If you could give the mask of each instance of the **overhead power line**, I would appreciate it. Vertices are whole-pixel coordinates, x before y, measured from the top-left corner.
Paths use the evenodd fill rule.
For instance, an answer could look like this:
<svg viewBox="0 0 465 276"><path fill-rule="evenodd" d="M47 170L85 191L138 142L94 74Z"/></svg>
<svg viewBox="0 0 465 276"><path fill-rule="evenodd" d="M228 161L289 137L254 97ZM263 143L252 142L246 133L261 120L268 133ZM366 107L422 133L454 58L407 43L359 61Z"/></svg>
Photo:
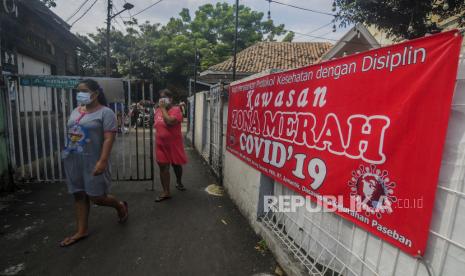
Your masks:
<svg viewBox="0 0 465 276"><path fill-rule="evenodd" d="M299 33L301 32L292 31L295 33L299 35L300 35L304 36L319 39L317 38L322 39L333 41L339 41L338 39L334 39L322 36L317 36L304 33ZM366 44L364 43L357 43L360 44ZM350 41L346 41L344 42L348 42Z"/></svg>
<svg viewBox="0 0 465 276"><path fill-rule="evenodd" d="M71 27L86 15L92 8L97 2L99 0L95 0L89 8L77 19L71 24Z"/></svg>
<svg viewBox="0 0 465 276"><path fill-rule="evenodd" d="M293 33L308 37L319 39L329 40L331 41L340 42L338 41L344 42L350 44L363 45L367 46L365 45L372 46L368 43L356 42L352 41L344 40L329 38L328 37L311 35L294 31L290 30L289 31L295 32ZM385 46L387 45L380 44L380 46Z"/></svg>
<svg viewBox="0 0 465 276"><path fill-rule="evenodd" d="M125 29L121 23L119 22L118 18L114 18L115 22L117 23L120 28L124 30ZM120 15L118 17L120 18L123 24L124 24L124 20L122 19ZM115 14L116 14L116 10L114 6L113 9L112 9Z"/></svg>
<svg viewBox="0 0 465 276"><path fill-rule="evenodd" d="M334 23L332 21L328 23L314 29L304 34L308 35L316 32L322 29L323 29L328 26ZM296 34L299 35L301 34ZM327 35L326 33L325 35Z"/></svg>
<svg viewBox="0 0 465 276"><path fill-rule="evenodd" d="M333 22L332 20L331 22L330 22L315 29L305 34L308 34L306 35L313 33L322 29L334 23Z"/></svg>
<svg viewBox="0 0 465 276"><path fill-rule="evenodd" d="M266 1L274 3L285 6L291 7L297 9L311 12L315 13L320 14L331 16L335 16L335 14L327 12L311 9L298 6L292 5L293 4L288 4L273 0L266 0Z"/></svg>
<svg viewBox="0 0 465 276"><path fill-rule="evenodd" d="M137 14L132 15L132 17L134 17L142 13L156 5L163 1L164 0L160 0L150 5L136 13Z"/></svg>
<svg viewBox="0 0 465 276"><path fill-rule="evenodd" d="M329 34L333 32L331 31L328 32L320 35L320 36L324 37ZM308 41L311 42L317 39L318 38L314 38L310 40Z"/></svg>
<svg viewBox="0 0 465 276"><path fill-rule="evenodd" d="M67 18L66 21L67 22L73 18L90 0L85 0L72 15Z"/></svg>
<svg viewBox="0 0 465 276"><path fill-rule="evenodd" d="M124 22L122 23L118 20L115 19L116 24L120 27L120 31L124 31L125 29L124 24L123 26Z"/></svg>
<svg viewBox="0 0 465 276"><path fill-rule="evenodd" d="M122 14L118 14L118 16L121 20L124 25L126 24L124 18L120 15ZM115 4L113 7L113 11L116 15L117 14L117 10L119 10L115 8ZM129 12L130 12L130 10L126 10ZM126 0L125 3L127 3Z"/></svg>

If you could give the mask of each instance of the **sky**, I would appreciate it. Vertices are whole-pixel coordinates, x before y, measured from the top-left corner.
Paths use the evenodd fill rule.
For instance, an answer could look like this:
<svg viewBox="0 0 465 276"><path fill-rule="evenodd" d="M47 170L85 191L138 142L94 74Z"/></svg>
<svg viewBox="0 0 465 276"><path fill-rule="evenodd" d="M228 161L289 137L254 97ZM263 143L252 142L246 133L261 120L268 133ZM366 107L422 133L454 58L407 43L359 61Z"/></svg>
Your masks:
<svg viewBox="0 0 465 276"><path fill-rule="evenodd" d="M332 25L330 23L333 17L277 4L272 2L270 6L271 13L271 17L276 24L285 24L286 29L316 37L305 36L296 34L294 41L328 41L333 43L349 30L337 28L337 32L332 32ZM79 18L89 8L89 12L73 25L72 32L83 34L94 32L97 27L105 27L106 11L106 0L89 0L75 16L70 19L70 16L87 0L56 0L57 7L52 9L54 12L70 24ZM177 17L182 8L188 8L191 12L191 17L199 6L209 3L213 4L220 1L206 0L162 0L162 1L144 12L136 16L140 23L147 21L154 23L165 23L172 17ZM332 4L332 0L279 0L279 2L310 9L331 13ZM130 12L125 12L120 15L123 17L127 17L140 11L159 0L113 0L115 10L120 11L125 1L129 2L135 6ZM240 4L248 6L254 10L263 12L266 20L269 7L268 0L240 0ZM116 29L124 30L124 26L121 17L116 17L116 21L112 21ZM226 2L230 4L234 4L236 0L223 0L222 2ZM314 30L329 23L329 25L317 31ZM94 1L96 1L94 6L90 8Z"/></svg>

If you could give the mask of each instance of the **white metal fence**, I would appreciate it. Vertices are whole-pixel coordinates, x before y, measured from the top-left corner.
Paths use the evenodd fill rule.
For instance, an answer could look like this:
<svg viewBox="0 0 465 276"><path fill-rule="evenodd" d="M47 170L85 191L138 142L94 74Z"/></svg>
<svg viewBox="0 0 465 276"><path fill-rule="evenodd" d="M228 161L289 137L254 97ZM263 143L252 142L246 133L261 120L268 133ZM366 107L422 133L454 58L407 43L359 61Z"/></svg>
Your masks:
<svg viewBox="0 0 465 276"><path fill-rule="evenodd" d="M208 160L210 165L212 169L219 179L223 178L222 177L223 161L223 98L225 93L224 86L221 82L219 84L212 86L209 92L209 135L210 139L209 148L209 156Z"/></svg>
<svg viewBox="0 0 465 276"><path fill-rule="evenodd" d="M421 275L452 276L465 275L465 58L462 51L458 75L440 173L439 182L426 254L423 259L416 259L404 253L397 248L372 235L337 215L332 213L310 213L303 207L292 213L283 213L271 211L262 217L262 223L274 233L276 238L304 265L310 275L396 275L417 276ZM274 195L299 195L276 182L274 188Z"/></svg>
<svg viewBox="0 0 465 276"><path fill-rule="evenodd" d="M224 146L223 142L224 124L224 99L226 92L224 84L220 83L211 86L209 91L203 92L206 99L204 102L201 116L206 119L202 126L202 148L199 150L202 156L210 166L214 174L221 180L223 171L223 158ZM198 103L196 108L201 107ZM195 113L199 116L199 111Z"/></svg>
<svg viewBox="0 0 465 276"><path fill-rule="evenodd" d="M153 88L150 82L146 80L125 80L125 100L121 103L116 103L112 106L117 117L121 129L116 137L112 152L112 176L114 180L133 181L154 180L154 135L153 131L154 103L154 97Z"/></svg>
<svg viewBox="0 0 465 276"><path fill-rule="evenodd" d="M8 112L7 117L9 129L9 145L12 166L20 180L31 179L39 181L52 181L64 179L64 173L61 164L61 151L64 146L66 135L66 122L69 115L75 106L72 89L64 88L56 88L26 85L20 85L20 79L15 76L8 77L9 97L7 103L7 108Z"/></svg>
<svg viewBox="0 0 465 276"><path fill-rule="evenodd" d="M67 130L66 124L70 114L77 105L75 98L75 86L79 81L79 77L53 76L12 76L7 76L8 84L8 96L6 100L9 146L12 166L17 181L29 181L46 182L63 181L65 177L61 154L66 142ZM110 106L117 116L119 132L114 144L112 154L112 175L115 180L154 180L153 155L153 91L150 81L113 79L121 82L121 90L125 86L123 97L109 98ZM25 82L32 79L37 80L58 81L69 82L62 88L58 88L59 84L50 82L46 84L38 82L32 83ZM134 107L132 112L130 106Z"/></svg>

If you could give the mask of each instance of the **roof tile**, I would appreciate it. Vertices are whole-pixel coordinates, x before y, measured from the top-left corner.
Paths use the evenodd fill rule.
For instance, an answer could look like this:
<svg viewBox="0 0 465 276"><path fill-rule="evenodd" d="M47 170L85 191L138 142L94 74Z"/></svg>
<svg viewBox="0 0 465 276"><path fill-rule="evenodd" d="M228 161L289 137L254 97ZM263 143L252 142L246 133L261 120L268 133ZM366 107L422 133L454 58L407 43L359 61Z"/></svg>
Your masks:
<svg viewBox="0 0 465 276"><path fill-rule="evenodd" d="M286 70L306 66L317 62L322 55L332 47L332 44L325 42L259 42L245 49L237 54L237 62L236 66L237 72L248 73L256 73L271 69L279 69ZM233 59L232 57L221 63L211 66L208 70L227 72L232 71L233 63Z"/></svg>

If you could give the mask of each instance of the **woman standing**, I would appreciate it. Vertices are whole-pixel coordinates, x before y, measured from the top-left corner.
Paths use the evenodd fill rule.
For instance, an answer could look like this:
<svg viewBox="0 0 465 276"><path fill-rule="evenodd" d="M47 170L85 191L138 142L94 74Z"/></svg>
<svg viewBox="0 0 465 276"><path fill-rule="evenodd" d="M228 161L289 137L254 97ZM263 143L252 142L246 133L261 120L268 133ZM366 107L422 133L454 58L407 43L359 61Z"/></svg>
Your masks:
<svg viewBox="0 0 465 276"><path fill-rule="evenodd" d="M77 228L76 233L64 239L59 245L64 246L69 246L88 236L88 220L90 201L98 205L112 207L117 211L119 222L124 223L128 217L128 206L126 202L119 201L114 197L108 194L111 182L109 158L117 129L116 117L113 111L108 107L102 90L97 82L91 79L82 81L78 86L78 92L76 98L79 105L70 115L67 125L67 143L63 153L64 165L69 193L73 194L75 204Z"/></svg>
<svg viewBox="0 0 465 276"><path fill-rule="evenodd" d="M181 191L185 190L184 186L182 183L182 165L187 164L187 159L183 144L183 139L181 131L181 125L183 117L181 110L178 106L173 106L173 96L170 90L164 88L160 93L159 107L156 109L154 117L155 139L155 152L156 158L160 171L160 178L163 190L163 193L154 201L159 202L171 198L170 191L170 174L169 169L171 164L176 175L177 183L176 188Z"/></svg>

